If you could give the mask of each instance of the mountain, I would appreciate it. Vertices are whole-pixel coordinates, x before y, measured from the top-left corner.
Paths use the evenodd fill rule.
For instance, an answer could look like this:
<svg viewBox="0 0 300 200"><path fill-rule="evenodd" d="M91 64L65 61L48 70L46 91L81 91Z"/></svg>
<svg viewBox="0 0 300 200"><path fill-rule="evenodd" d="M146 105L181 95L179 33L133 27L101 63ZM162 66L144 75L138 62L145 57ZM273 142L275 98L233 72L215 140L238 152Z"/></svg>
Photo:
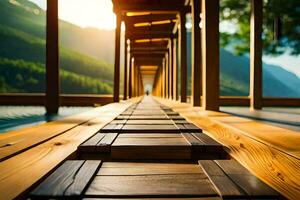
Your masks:
<svg viewBox="0 0 300 200"><path fill-rule="evenodd" d="M0 0L0 58L3 58L0 60L1 72L4 68L9 73L0 73L1 80L0 90L11 91L7 88L13 88L13 86L8 84L10 81L11 77L7 76L13 69L2 64L15 61L22 61L27 62L26 66L31 68L26 68L27 72L31 71L33 66L39 68L42 66L44 69L45 57L45 23L46 17L44 11L34 4L26 0ZM60 59L62 90L63 93L98 93L107 94L112 92L113 66L107 62L87 54L65 46L64 42L60 42ZM11 92L19 91L26 92L43 92L44 74L36 85L40 87L38 91L26 86L25 82L22 83ZM81 30L81 28L62 21L60 21L60 31L64 33L66 39L67 35L72 36L73 32L70 32L70 29ZM80 85L70 85L66 79L66 74L76 76L78 80L81 79ZM86 89L91 85L95 85L95 88ZM29 74L28 77L24 77L29 79L32 78ZM3 61L4 58L9 60ZM64 40L62 36L60 40ZM89 41L93 41L91 37Z"/></svg>
<svg viewBox="0 0 300 200"><path fill-rule="evenodd" d="M225 96L249 96L250 61L247 56L238 56L224 49L220 49L220 95ZM269 65L263 62L263 95L269 97L300 97L300 79L294 74L286 70L279 66ZM189 78L191 75L191 34L189 33L187 34L188 54L188 70Z"/></svg>

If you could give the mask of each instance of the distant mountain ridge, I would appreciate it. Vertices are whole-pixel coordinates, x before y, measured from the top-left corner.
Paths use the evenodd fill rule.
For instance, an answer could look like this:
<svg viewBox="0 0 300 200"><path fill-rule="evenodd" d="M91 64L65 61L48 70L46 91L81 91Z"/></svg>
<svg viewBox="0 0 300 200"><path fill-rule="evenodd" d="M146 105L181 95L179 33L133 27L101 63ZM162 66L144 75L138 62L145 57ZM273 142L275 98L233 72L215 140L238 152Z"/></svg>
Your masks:
<svg viewBox="0 0 300 200"><path fill-rule="evenodd" d="M60 21L61 64L61 68L67 73L73 73L73 77L78 76L81 84L85 84L84 89L80 90L81 93L87 92L90 93L94 89L87 89L88 83L83 81L88 79L93 82L90 86L98 84L97 88L91 93L107 93L112 91L114 48L114 31L107 31L91 28L81 28L65 21ZM45 12L33 3L26 0L0 0L0 57L10 59L12 63L15 60L23 60L30 63L23 66L30 66L33 62L40 66L45 62ZM220 49L220 65L221 95L247 96L249 89L249 58L236 56L226 50ZM265 96L282 97L300 97L300 79L295 75L278 66L264 64L264 82L263 87ZM0 89L1 87L1 76L3 84L8 88L10 87L16 90L21 90L23 86L12 86L8 84L6 79L1 72L0 77ZM188 33L188 72L191 73L191 54L190 50L191 38ZM76 92L76 88L65 88L62 89L68 92ZM100 88L107 88L103 92Z"/></svg>

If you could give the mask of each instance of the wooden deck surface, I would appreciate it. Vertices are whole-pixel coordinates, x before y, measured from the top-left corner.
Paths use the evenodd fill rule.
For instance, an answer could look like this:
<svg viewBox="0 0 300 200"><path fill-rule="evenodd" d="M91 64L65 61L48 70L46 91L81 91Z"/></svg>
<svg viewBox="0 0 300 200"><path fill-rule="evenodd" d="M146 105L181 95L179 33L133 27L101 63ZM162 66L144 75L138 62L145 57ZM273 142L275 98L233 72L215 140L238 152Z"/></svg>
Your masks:
<svg viewBox="0 0 300 200"><path fill-rule="evenodd" d="M296 199L299 191L299 156L297 148L284 149L289 146L275 146L285 143L259 135L256 131L264 130L270 134L280 135L280 131L285 131L295 137L295 132L284 130L247 119L233 117L227 114L212 112L201 112L184 104L171 101L146 97L139 103L139 98L98 108L88 113L78 115L69 119L72 123L59 133L61 123L67 125L68 120L53 123L53 127L60 127L51 131L49 124L40 125L31 129L26 129L12 132L11 136L2 137L0 142L20 141L20 146L14 151L3 151L3 159L0 165L0 199L24 198L28 197L42 199L62 198L97 199L191 199L212 200L233 198L244 199L277 199L281 197L274 189L291 199ZM40 138L36 136L41 130L49 131ZM27 137L26 132L35 139L31 145ZM285 140L296 145L298 141ZM78 124L73 123L78 119ZM230 157L237 159L239 163Z"/></svg>
<svg viewBox="0 0 300 200"><path fill-rule="evenodd" d="M289 199L298 199L300 195L300 135L299 131L294 131L270 125L265 123L220 112L204 111L199 107L192 107L188 104L156 98L157 101L171 108L175 111L179 113L189 121L201 127L205 133L227 147L229 154L237 160L244 166L260 178Z"/></svg>

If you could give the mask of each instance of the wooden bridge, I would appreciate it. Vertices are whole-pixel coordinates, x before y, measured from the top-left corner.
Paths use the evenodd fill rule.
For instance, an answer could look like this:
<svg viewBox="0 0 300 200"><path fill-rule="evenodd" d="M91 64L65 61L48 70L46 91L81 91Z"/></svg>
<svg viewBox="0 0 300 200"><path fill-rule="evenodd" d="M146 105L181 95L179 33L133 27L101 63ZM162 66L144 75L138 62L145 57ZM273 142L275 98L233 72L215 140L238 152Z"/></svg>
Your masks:
<svg viewBox="0 0 300 200"><path fill-rule="evenodd" d="M263 106L299 106L299 99L262 98L262 43L261 39L262 19L262 0L251 0L251 78L250 97L219 97L219 0L131 0L113 0L116 16L114 92L113 96L103 98L107 105L60 120L14 131L0 136L0 199L177 199L213 200L228 199L300 199L300 132L281 128L264 123L219 112L220 105L246 105L258 110ZM58 0L47 0L47 87L45 95L4 95L0 102L18 104L25 99L27 104L40 104L45 102L48 114L56 113L60 105L88 105L102 102L95 96L64 96L59 94L58 41ZM192 13L192 94L188 104L187 87L187 51L185 22L187 13ZM120 40L122 20L125 24L125 64L123 101L120 101ZM153 84L152 96L143 96L145 92L145 82Z"/></svg>

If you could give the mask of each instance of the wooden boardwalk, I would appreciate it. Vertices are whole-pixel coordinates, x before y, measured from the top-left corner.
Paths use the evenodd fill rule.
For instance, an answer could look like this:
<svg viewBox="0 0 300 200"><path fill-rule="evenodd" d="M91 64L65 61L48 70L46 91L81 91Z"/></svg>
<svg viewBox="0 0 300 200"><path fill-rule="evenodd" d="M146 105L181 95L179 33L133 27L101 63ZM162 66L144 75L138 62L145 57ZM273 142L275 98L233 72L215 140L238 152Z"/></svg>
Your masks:
<svg viewBox="0 0 300 200"><path fill-rule="evenodd" d="M177 113L168 107L162 105L150 97L146 97L141 101L132 105L80 145L78 147L78 156L74 159L65 161L52 173L48 176L36 187L31 190L30 199L55 199L59 198L82 199L192 199L210 200L225 199L279 199L280 195L252 174L245 168L229 156L223 146L202 132L202 129L187 121Z"/></svg>

